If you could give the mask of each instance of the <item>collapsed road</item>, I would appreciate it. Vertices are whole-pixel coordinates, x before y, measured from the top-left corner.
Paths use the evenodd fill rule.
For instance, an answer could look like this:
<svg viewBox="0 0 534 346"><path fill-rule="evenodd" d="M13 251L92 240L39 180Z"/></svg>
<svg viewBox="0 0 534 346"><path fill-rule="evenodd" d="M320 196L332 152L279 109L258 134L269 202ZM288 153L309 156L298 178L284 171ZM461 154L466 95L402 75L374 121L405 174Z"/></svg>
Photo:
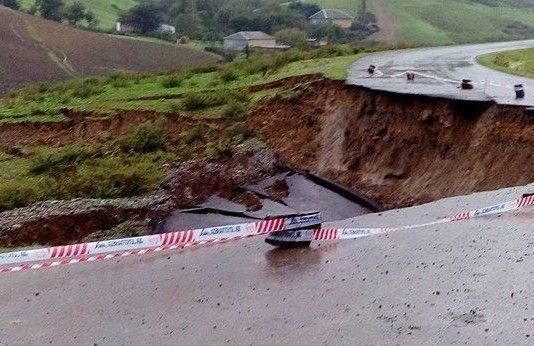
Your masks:
<svg viewBox="0 0 534 346"><path fill-rule="evenodd" d="M534 40L478 44L433 48L408 49L399 51L388 51L369 55L353 63L349 70L347 84L361 86L376 90L422 95L435 96L456 99L476 101L494 100L498 103L530 106L534 106L534 81L531 79L514 76L487 68L476 62L476 57L482 55L501 51L534 47ZM514 84L523 84L526 95L521 99L515 99ZM471 80L474 85L474 90L463 90L458 87L463 79ZM416 78L412 81L407 81L405 72L414 72ZM370 75L367 70L370 65L375 65L377 70L375 74Z"/></svg>
<svg viewBox="0 0 534 346"><path fill-rule="evenodd" d="M0 318L0 344L177 344L367 344L379 342L386 344L487 343L505 344L528 343L533 337L531 307L533 248L530 235L534 210L529 208L514 213L433 226L351 241L313 243L311 248L287 250L273 249L259 237L204 247L11 274L3 276L0 295L4 310ZM368 192L382 187L380 200L395 206L422 203L429 199L531 181L528 150L533 137L529 111L499 107L487 102L482 104L390 95L384 93L347 89L328 80L305 85L306 93L291 101L277 100L279 107L268 104L251 116L251 126L279 129L276 121L283 121L287 132L295 121L294 137L308 144L307 132L322 139L317 159L286 146L287 139L265 134L270 144L287 164L308 163L302 167L338 179L355 190ZM427 222L463 211L510 200L534 191L532 185L439 200L415 207L372 214L361 208L362 216L326 223L324 227L380 227ZM284 175L290 193L282 199L285 205L268 201L263 207L302 209L298 206L322 208L323 189L310 194L307 180L298 175ZM257 212L218 198L208 198L199 209L260 216ZM330 220L348 218L347 209L335 207L344 201L336 200L330 208ZM260 196L277 184L259 182L244 187ZM159 227L174 227L173 222L190 222L171 214ZM211 213L206 223L216 223L223 215ZM291 190L301 198L291 202ZM319 121L304 121L313 114ZM210 173L215 181L222 175ZM200 185L192 178L190 186ZM170 185L181 191L183 185ZM366 148L360 143L375 143Z"/></svg>
<svg viewBox="0 0 534 346"><path fill-rule="evenodd" d="M385 344L459 343L496 344L527 343L532 333L531 293L534 288L531 280L534 248L530 239L534 209L530 208L512 214L441 225L361 239L356 241L314 243L310 249L274 250L259 237L236 242L109 261L11 274L2 277L0 296L3 306L0 322L0 344L66 344L70 343L93 344L298 344L304 341L316 344L368 344L378 341ZM416 207L367 215L328 225L333 226L394 225L429 221L466 209L476 208L514 198L533 189L534 185L447 199Z"/></svg>

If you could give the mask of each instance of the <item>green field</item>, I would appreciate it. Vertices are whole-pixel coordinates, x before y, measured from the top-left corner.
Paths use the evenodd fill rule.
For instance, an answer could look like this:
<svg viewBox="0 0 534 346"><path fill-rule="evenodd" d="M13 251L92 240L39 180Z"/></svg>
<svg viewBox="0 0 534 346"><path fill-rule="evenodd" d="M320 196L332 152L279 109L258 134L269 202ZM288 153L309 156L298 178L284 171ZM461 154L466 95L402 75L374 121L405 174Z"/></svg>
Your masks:
<svg viewBox="0 0 534 346"><path fill-rule="evenodd" d="M117 18L120 11L128 9L136 4L138 0L78 0L82 3L90 10L94 12L99 21L99 27L103 30L108 30L114 27ZM35 0L21 0L20 3L23 9L29 9L35 2ZM69 4L77 0L65 0L65 4Z"/></svg>
<svg viewBox="0 0 534 346"><path fill-rule="evenodd" d="M534 48L529 49L517 50L486 55L479 57L478 61L482 64L488 67L508 73L534 78Z"/></svg>
<svg viewBox="0 0 534 346"><path fill-rule="evenodd" d="M442 45L458 43L481 42L518 39L525 38L529 36L525 28L531 27L530 38L534 33L534 6L526 7L487 6L474 1L464 0L384 0L395 27L395 34L399 44L418 45ZM339 8L352 14L356 12L357 1L351 0L305 0L327 8ZM368 0L368 7L372 7L372 1Z"/></svg>

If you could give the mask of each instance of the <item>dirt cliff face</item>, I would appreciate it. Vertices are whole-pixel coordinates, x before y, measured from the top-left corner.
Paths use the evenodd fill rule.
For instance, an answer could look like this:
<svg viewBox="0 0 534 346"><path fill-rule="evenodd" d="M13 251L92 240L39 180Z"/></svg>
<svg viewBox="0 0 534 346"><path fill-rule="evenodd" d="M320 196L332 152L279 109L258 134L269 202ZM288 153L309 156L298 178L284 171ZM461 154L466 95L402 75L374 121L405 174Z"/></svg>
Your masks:
<svg viewBox="0 0 534 346"><path fill-rule="evenodd" d="M534 112L521 107L501 106L488 102L467 102L408 95L401 95L346 87L340 82L323 80L302 85L295 89L291 97L279 97L265 102L249 117L249 126L264 136L268 145L276 151L285 163L331 178L382 203L387 207L400 207L426 202L440 198L529 183L534 180L534 163L531 158L534 151Z"/></svg>

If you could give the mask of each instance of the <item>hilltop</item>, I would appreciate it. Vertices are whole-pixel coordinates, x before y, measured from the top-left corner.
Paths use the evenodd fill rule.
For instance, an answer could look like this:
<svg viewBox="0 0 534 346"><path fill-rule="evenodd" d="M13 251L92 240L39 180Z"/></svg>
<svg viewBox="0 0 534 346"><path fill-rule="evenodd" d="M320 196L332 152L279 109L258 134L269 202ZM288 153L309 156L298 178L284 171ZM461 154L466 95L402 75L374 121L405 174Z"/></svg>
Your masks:
<svg viewBox="0 0 534 346"><path fill-rule="evenodd" d="M168 44L123 38L82 30L32 16L0 6L0 68L3 72L0 84L0 95L14 87L35 82L56 81L74 77L132 71L139 72L155 72L169 70L185 66L209 64L216 61L218 57L214 55Z"/></svg>
<svg viewBox="0 0 534 346"><path fill-rule="evenodd" d="M396 43L415 45L442 45L458 43L481 42L522 39L534 37L534 7L531 1L523 0L507 0L503 1L485 0L368 0L368 9L376 14L381 27L392 28ZM306 0L306 2L315 3L324 8L339 8L352 15L356 15L357 11L358 1L348 0ZM375 39L382 38L379 34Z"/></svg>
<svg viewBox="0 0 534 346"><path fill-rule="evenodd" d="M114 27L114 25L117 20L119 13L132 7L137 4L137 0L79 0L86 8L94 13L99 22L98 27L104 30L108 30ZM28 9L35 4L35 0L20 0L20 4L23 9ZM64 2L68 5L76 1L77 0L67 0Z"/></svg>

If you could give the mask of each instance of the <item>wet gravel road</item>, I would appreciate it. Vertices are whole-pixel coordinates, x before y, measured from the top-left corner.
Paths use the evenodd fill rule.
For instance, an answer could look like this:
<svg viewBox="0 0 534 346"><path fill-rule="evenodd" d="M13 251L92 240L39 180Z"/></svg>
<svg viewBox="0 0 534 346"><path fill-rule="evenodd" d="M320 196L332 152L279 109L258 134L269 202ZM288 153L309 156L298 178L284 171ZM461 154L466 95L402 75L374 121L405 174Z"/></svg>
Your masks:
<svg viewBox="0 0 534 346"><path fill-rule="evenodd" d="M347 84L364 86L372 89L411 94L419 94L469 100L494 100L502 104L514 104L530 106L534 106L534 80L515 76L489 69L475 62L477 56L505 50L528 48L534 47L534 40L479 44L432 48L412 49L397 51L389 51L369 55L353 63L348 72ZM525 99L516 100L513 85L523 83L526 94ZM469 79L474 82L474 90L460 90L458 80ZM412 71L418 74L414 81L407 82L405 75L400 74L407 71ZM373 76L368 75L367 68L372 64L377 65L378 72Z"/></svg>
<svg viewBox="0 0 534 346"><path fill-rule="evenodd" d="M128 345L165 344L263 345L284 344L444 344L459 343L482 344L526 344L534 341L534 241L532 236L534 213L532 208L517 213L337 243L315 243L312 249L274 250L259 238L207 247L104 262L75 265L1 276L0 295L2 310L0 317L0 345L34 344ZM515 198L522 193L534 190L532 186L444 200L418 207L363 216L331 225L393 225L431 220L459 211Z"/></svg>

